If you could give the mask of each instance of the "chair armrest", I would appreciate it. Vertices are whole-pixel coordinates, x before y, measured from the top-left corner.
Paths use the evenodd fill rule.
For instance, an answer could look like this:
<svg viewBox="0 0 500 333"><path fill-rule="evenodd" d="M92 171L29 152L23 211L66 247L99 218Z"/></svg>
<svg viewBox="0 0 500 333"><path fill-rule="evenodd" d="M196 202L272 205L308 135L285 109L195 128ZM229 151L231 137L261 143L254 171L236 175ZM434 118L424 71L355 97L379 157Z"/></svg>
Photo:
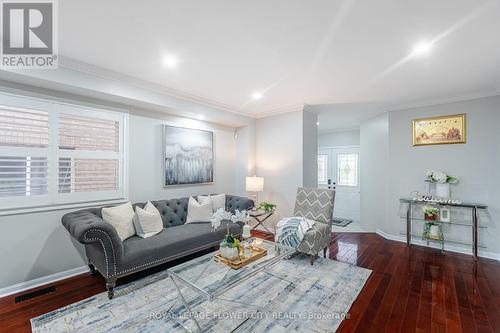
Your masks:
<svg viewBox="0 0 500 333"><path fill-rule="evenodd" d="M109 224L104 222L99 216L88 210L82 210L66 214L62 218L62 224L77 241L83 244L87 244L100 243L103 249L106 259L107 257L106 264L109 268L109 273L116 272L116 264L117 260L121 261L123 258L123 242L119 237L114 227Z"/></svg>

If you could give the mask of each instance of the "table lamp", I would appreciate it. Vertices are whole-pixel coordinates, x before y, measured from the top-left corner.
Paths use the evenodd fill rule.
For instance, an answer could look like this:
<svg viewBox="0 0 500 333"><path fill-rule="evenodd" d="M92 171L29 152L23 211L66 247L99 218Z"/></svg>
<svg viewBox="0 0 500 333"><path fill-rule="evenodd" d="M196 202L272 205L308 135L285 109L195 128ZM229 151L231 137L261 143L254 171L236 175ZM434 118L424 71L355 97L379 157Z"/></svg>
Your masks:
<svg viewBox="0 0 500 333"><path fill-rule="evenodd" d="M252 192L252 198L254 201L255 205L257 205L257 194L258 192L262 192L264 188L264 178L262 177L258 177L254 175L253 177L246 177L246 191L248 192Z"/></svg>

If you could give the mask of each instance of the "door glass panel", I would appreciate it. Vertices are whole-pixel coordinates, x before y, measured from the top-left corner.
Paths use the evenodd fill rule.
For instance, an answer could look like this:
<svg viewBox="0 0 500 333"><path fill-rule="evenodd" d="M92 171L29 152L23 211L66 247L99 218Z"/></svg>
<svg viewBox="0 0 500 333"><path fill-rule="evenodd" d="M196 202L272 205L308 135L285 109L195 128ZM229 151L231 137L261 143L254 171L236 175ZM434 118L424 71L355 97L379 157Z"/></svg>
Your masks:
<svg viewBox="0 0 500 333"><path fill-rule="evenodd" d="M321 184L326 184L327 182L328 159L328 155L327 155L322 154L318 155L318 183Z"/></svg>
<svg viewBox="0 0 500 333"><path fill-rule="evenodd" d="M359 154L337 154L337 185L342 186L354 186L352 187L358 186L358 160Z"/></svg>

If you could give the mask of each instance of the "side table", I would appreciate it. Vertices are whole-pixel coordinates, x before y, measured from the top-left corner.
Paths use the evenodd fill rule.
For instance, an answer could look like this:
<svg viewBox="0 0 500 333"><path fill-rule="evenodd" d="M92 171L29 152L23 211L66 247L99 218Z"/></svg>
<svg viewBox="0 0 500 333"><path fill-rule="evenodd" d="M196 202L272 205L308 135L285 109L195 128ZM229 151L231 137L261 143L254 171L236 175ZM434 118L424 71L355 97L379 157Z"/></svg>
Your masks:
<svg viewBox="0 0 500 333"><path fill-rule="evenodd" d="M262 226L263 229L267 232L273 235L276 234L268 228L264 223L265 221L271 217L274 213L274 211L270 211L270 212L262 210L256 210L254 211L250 211L249 216L253 218L258 223L250 230L256 230L257 227Z"/></svg>

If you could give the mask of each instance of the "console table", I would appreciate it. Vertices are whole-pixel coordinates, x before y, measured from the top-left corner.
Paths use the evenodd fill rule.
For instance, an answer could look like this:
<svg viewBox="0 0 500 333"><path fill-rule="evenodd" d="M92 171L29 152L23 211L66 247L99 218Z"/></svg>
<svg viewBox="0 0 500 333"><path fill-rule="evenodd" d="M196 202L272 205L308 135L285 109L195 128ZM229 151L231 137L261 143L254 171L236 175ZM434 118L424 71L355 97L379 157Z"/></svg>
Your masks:
<svg viewBox="0 0 500 333"><path fill-rule="evenodd" d="M406 210L406 216L400 216L406 220L406 231L407 245L410 246L412 237L422 237L412 233L412 222L425 222L425 219L420 217L416 214L413 214L413 207L433 206L438 208L443 207L453 208L454 207L470 209L470 221L463 222L451 220L448 222L438 220L437 222L451 226L455 225L465 227L470 227L472 235L472 244L444 239L439 240L432 238L425 239L429 242L430 241L441 242L442 247L444 250L444 243L448 243L472 246L472 253L474 260L477 260L478 254L478 248L479 244L478 239L478 228L487 228L487 225L479 225L478 210L487 210L487 205L478 203L456 202L425 201L420 198L400 198L400 203L407 205Z"/></svg>

